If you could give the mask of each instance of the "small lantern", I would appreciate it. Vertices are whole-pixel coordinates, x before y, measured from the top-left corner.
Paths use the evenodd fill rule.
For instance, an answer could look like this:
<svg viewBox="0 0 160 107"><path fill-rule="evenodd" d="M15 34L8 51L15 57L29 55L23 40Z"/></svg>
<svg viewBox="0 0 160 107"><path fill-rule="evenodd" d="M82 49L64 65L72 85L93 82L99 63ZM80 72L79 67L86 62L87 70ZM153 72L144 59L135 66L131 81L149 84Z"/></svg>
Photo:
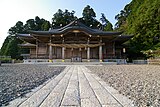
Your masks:
<svg viewBox="0 0 160 107"><path fill-rule="evenodd" d="M80 49L79 47L79 51L82 51L81 47Z"/></svg>
<svg viewBox="0 0 160 107"><path fill-rule="evenodd" d="M124 47L123 49L123 53L126 53L126 49Z"/></svg>
<svg viewBox="0 0 160 107"><path fill-rule="evenodd" d="M71 51L73 51L73 48L71 48Z"/></svg>
<svg viewBox="0 0 160 107"><path fill-rule="evenodd" d="M85 47L85 50L87 50L87 47Z"/></svg>

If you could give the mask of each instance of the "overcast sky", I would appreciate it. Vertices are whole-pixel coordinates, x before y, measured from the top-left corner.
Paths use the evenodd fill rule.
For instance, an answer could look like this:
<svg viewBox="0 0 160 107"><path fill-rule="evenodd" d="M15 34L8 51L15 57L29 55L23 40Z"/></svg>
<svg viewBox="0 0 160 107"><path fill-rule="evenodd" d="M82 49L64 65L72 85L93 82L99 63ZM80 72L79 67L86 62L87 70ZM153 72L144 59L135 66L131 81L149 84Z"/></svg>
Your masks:
<svg viewBox="0 0 160 107"><path fill-rule="evenodd" d="M96 13L96 19L100 20L99 19L101 15L101 13L104 13L107 18L113 25L116 23L115 16L116 15L123 9L125 5L131 2L131 0L0 0L0 47L1 47L5 39L8 34L7 31L8 33L9 28L15 25L17 21L22 21L25 25L25 22L29 19L34 19L36 15L37 16L40 16L38 17L43 18L51 22L51 18L52 18L54 13L56 13L58 9L62 9L63 11L66 9L68 9L70 11L74 10L76 13L74 14L78 17L81 17L82 15L83 8L87 6L85 5L90 5L94 10Z"/></svg>

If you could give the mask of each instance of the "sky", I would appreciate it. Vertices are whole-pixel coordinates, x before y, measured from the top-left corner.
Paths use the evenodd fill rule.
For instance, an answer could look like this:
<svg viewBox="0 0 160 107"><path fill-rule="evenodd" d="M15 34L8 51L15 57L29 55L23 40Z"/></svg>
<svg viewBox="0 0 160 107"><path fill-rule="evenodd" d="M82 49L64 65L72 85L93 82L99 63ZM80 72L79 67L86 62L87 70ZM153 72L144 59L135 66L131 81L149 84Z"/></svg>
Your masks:
<svg viewBox="0 0 160 107"><path fill-rule="evenodd" d="M123 8L124 10L125 5L131 2L131 0L0 0L0 49L5 39L8 35L8 30L16 24L16 22L21 21L25 24L25 22L29 19L34 19L36 15L37 16L40 16L38 17L43 18L51 22L51 20L53 16L53 14L57 12L58 9L60 9L64 11L66 9L70 11L70 13L73 9L76 13L75 14L78 18L82 16L82 12L85 6L90 5L90 7L94 9L95 12L97 17L95 18L98 20L100 19L101 13L104 13L107 18L113 25L116 23L115 17Z"/></svg>

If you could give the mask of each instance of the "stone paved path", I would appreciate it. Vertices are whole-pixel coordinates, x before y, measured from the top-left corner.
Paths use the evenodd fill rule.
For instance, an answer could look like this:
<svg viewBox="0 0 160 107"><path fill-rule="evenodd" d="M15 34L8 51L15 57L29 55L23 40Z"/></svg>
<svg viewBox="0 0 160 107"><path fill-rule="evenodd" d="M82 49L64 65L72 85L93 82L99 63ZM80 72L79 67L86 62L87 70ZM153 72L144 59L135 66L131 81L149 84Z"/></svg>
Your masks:
<svg viewBox="0 0 160 107"><path fill-rule="evenodd" d="M124 96L119 94L116 90L110 87L102 80L94 74L92 74L90 70L88 70L85 66L81 65L76 65L72 66L67 66L63 72L53 79L47 83L42 87L29 96L22 100L14 101L8 106L15 107L42 107L132 107L131 101Z"/></svg>

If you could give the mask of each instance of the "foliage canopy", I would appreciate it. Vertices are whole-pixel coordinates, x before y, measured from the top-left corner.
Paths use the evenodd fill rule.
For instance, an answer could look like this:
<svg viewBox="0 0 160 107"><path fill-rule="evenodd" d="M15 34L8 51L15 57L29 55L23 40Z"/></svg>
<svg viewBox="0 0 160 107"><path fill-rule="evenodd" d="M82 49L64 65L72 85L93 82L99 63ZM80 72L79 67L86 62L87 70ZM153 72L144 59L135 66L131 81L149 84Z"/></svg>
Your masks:
<svg viewBox="0 0 160 107"><path fill-rule="evenodd" d="M125 34L134 34L134 38L130 41L130 53L137 55L141 56L142 55L141 51L151 50L149 49L155 50L159 48L160 46L160 1L158 0L144 0L146 1L138 0L132 0L132 2L126 5L124 9L120 11L121 12L117 15L116 15L115 19L117 19L116 28L116 30L124 31Z"/></svg>

